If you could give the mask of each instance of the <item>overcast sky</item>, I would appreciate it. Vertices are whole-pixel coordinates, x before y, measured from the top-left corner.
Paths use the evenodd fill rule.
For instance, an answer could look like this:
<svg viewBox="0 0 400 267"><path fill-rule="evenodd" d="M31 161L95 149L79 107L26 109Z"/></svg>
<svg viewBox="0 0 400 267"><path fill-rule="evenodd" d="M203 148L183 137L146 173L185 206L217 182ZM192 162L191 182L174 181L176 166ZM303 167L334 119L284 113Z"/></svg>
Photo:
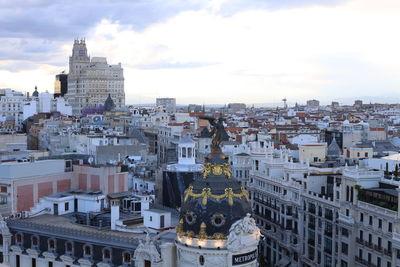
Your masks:
<svg viewBox="0 0 400 267"><path fill-rule="evenodd" d="M90 1L24 0L0 0L0 88L9 87L17 90L32 91L36 84L40 91L53 91L54 75L66 69L74 38L85 38L90 56L105 56L111 64L121 62L124 68L127 103L152 103L156 97L176 97L179 104L209 104L234 102L257 103L279 102L284 97L290 102L304 103L308 99L316 98L326 103L332 100L344 101L348 99L369 97L373 99L400 102L400 1L396 0L203 0L102 0Z"/></svg>

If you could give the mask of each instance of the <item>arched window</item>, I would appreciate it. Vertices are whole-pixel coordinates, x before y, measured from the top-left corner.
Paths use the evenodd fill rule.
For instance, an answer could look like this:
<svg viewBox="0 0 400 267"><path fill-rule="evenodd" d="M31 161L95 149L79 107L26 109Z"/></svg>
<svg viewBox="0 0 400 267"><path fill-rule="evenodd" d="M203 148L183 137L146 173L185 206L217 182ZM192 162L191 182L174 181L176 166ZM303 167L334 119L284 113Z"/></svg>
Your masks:
<svg viewBox="0 0 400 267"><path fill-rule="evenodd" d="M89 257L92 255L92 249L90 245L86 245L84 248L84 256Z"/></svg>
<svg viewBox="0 0 400 267"><path fill-rule="evenodd" d="M17 233L15 239L17 244L21 244L22 242L22 234L21 233Z"/></svg>
<svg viewBox="0 0 400 267"><path fill-rule="evenodd" d="M73 251L73 246L72 242L68 241L67 243L66 241L65 248L66 253L71 254Z"/></svg>
<svg viewBox="0 0 400 267"><path fill-rule="evenodd" d="M36 236L32 236L31 241L32 248L33 247L37 247L38 245L38 237Z"/></svg>
<svg viewBox="0 0 400 267"><path fill-rule="evenodd" d="M49 250L54 250L56 248L55 241L54 239L50 239L48 242L48 246Z"/></svg>
<svg viewBox="0 0 400 267"><path fill-rule="evenodd" d="M104 248L103 251L103 259L111 259L111 250L108 248Z"/></svg>
<svg viewBox="0 0 400 267"><path fill-rule="evenodd" d="M128 252L124 252L123 255L123 262L126 263L130 263L131 261L131 254Z"/></svg>
<svg viewBox="0 0 400 267"><path fill-rule="evenodd" d="M200 265L204 265L205 261L204 256L202 255L199 256L199 261Z"/></svg>

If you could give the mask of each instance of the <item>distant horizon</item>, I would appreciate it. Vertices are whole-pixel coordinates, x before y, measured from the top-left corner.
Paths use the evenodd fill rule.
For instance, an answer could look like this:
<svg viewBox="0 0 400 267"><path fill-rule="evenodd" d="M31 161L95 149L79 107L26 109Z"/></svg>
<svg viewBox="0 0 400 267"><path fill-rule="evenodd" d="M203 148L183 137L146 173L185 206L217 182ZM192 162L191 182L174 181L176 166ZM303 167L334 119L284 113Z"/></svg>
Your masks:
<svg viewBox="0 0 400 267"><path fill-rule="evenodd" d="M400 52L400 37L395 34L400 23L400 2L393 0L376 1L372 0L290 0L286 1L264 0L250 1L246 0L164 1L149 0L144 2L129 1L71 2L67 5L60 1L16 1L6 0L0 2L0 41L0 88L8 87L20 91L32 91L36 84L40 92L53 92L55 75L68 70L68 62L74 39L85 38L90 57L106 57L109 64L121 63L124 68L126 103L151 103L157 97L174 95L180 103L216 103L222 102L267 103L278 103L285 97L290 102L304 103L308 99L317 99L324 103L344 99L356 99L368 96L365 101L379 99L390 102L400 102Z"/></svg>

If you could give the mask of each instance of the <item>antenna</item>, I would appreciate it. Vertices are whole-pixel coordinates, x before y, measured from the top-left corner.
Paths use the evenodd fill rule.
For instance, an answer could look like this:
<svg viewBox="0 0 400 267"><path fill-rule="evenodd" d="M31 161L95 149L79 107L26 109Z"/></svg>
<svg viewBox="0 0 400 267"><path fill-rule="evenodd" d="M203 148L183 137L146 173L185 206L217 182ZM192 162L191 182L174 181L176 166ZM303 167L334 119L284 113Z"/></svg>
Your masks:
<svg viewBox="0 0 400 267"><path fill-rule="evenodd" d="M284 109L287 109L287 102L286 104L287 100L288 99L284 98L282 100L284 103Z"/></svg>

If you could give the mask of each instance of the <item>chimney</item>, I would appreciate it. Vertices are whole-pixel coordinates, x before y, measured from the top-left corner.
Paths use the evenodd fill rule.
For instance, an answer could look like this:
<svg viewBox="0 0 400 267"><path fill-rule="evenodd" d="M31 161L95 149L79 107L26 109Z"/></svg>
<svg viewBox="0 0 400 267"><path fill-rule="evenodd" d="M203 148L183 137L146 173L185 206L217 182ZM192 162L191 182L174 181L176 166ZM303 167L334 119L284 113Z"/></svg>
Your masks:
<svg viewBox="0 0 400 267"><path fill-rule="evenodd" d="M114 200L110 200L111 210L111 230L116 230L116 223L119 219L120 205L120 201L117 199L112 199Z"/></svg>

